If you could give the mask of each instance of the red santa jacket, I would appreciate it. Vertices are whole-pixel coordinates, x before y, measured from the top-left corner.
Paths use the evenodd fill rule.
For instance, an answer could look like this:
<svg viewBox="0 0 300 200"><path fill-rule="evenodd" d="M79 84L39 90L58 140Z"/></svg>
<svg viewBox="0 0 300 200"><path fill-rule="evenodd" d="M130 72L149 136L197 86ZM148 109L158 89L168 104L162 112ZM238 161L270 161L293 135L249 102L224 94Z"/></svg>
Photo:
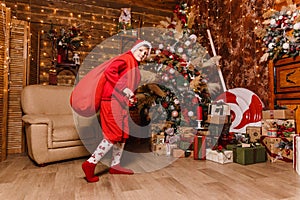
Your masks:
<svg viewBox="0 0 300 200"><path fill-rule="evenodd" d="M111 98L116 98L121 104L126 106L128 102L128 98L124 95L123 91L126 87L133 91L137 88L138 84L140 81L140 73L138 68L138 64L137 64L133 67L128 66L126 62L124 60L120 60L118 59L110 64L110 65L104 72L104 74L106 81L104 84L102 93L101 98L101 100L111 100Z"/></svg>
<svg viewBox="0 0 300 200"><path fill-rule="evenodd" d="M82 78L74 88L71 95L70 100L71 105L74 111L80 115L87 117L92 116L100 110L100 104L101 100L109 100L112 98L117 98L122 105L127 105L128 99L124 95L122 91L126 87L134 91L138 85L140 78L140 73L138 67L138 63L131 52L129 51L106 62L95 68Z"/></svg>

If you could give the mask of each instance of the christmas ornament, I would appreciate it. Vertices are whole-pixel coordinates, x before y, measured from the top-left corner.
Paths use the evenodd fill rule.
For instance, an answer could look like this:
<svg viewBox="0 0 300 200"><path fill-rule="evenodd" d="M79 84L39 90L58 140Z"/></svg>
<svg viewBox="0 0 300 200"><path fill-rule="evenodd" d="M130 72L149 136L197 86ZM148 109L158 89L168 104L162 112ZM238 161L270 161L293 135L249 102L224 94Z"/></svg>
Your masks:
<svg viewBox="0 0 300 200"><path fill-rule="evenodd" d="M176 118L177 116L178 118L178 112L176 111L172 111L172 117Z"/></svg>
<svg viewBox="0 0 300 200"><path fill-rule="evenodd" d="M190 117L194 116L194 112L193 111L189 111L188 114L189 118Z"/></svg>

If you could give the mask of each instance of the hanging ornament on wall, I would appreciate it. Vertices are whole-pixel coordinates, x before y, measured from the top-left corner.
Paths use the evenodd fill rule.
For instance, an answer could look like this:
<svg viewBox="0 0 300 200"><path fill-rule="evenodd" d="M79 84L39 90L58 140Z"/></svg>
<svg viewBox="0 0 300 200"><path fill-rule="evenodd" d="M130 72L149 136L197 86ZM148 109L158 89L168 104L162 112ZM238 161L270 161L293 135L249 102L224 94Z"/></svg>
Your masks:
<svg viewBox="0 0 300 200"><path fill-rule="evenodd" d="M118 28L117 26L118 30L119 31L123 31L124 34L127 32L125 31L132 28L131 21L131 8L121 8L121 13L119 19Z"/></svg>
<svg viewBox="0 0 300 200"><path fill-rule="evenodd" d="M73 61L76 65L80 65L80 58L78 54L76 53L74 53L74 55L72 59Z"/></svg>

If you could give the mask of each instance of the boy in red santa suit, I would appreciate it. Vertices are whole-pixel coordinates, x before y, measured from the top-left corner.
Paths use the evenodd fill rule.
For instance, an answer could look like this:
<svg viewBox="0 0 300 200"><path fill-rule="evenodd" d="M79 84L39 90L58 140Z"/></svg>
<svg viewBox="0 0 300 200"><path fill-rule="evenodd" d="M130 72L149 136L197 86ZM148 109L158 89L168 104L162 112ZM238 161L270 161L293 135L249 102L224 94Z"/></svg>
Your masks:
<svg viewBox="0 0 300 200"><path fill-rule="evenodd" d="M99 81L96 93L95 104L99 103L101 129L102 128L104 138L100 143L89 159L82 164L82 168L88 182L97 182L100 178L94 174L95 168L97 164L112 147L112 159L111 166L108 173L115 174L134 174L132 170L121 167L120 162L126 139L129 137L128 116L128 106L135 101L134 93L133 92L137 87L140 81L141 77L138 67L140 62L146 59L150 52L152 47L148 41L138 40L131 50L112 59L105 63L105 69ZM101 101L97 103L97 97Z"/></svg>

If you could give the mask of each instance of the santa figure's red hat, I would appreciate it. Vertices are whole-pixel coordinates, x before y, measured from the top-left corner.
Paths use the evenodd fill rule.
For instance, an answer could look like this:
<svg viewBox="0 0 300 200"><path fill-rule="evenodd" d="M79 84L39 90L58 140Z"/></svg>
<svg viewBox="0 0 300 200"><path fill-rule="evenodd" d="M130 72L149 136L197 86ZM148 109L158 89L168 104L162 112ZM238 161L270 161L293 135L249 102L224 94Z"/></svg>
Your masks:
<svg viewBox="0 0 300 200"><path fill-rule="evenodd" d="M142 46L145 46L149 48L149 52L148 55L150 54L152 46L151 43L145 40L140 40L140 39L136 41L134 45L131 49L131 51L132 53Z"/></svg>

